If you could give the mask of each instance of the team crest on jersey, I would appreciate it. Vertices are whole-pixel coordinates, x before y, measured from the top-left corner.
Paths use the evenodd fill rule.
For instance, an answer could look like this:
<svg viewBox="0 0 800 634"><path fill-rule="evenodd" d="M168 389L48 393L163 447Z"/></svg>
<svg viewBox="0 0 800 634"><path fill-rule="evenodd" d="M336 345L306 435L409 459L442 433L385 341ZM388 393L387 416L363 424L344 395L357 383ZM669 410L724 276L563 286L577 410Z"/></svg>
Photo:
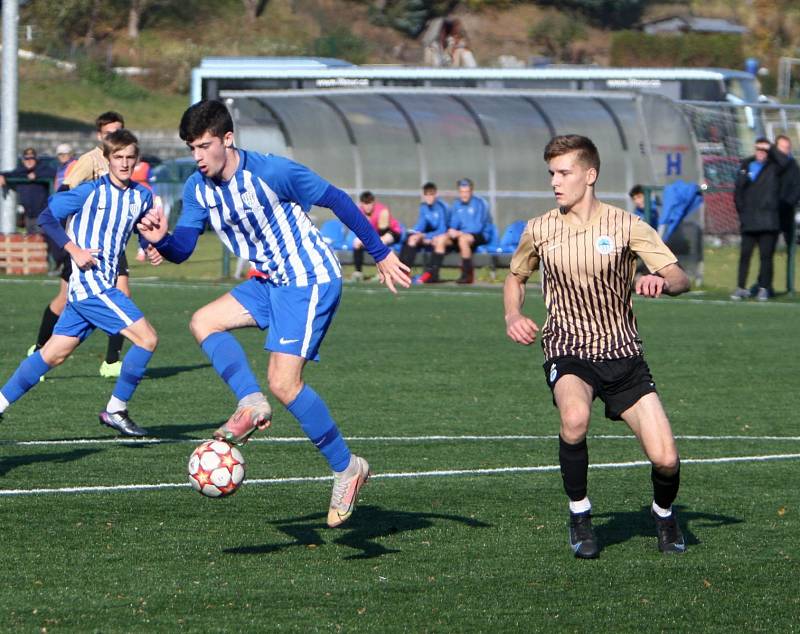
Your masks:
<svg viewBox="0 0 800 634"><path fill-rule="evenodd" d="M241 197L244 204L251 208L255 208L258 204L257 198L255 194L251 191L247 191L242 193Z"/></svg>
<svg viewBox="0 0 800 634"><path fill-rule="evenodd" d="M613 239L609 236L605 235L602 235L597 238L595 245L596 251L602 255L608 255L613 252L615 247Z"/></svg>
<svg viewBox="0 0 800 634"><path fill-rule="evenodd" d="M140 207L139 203L133 202L129 204L129 217L133 217L134 218L138 216L139 215Z"/></svg>

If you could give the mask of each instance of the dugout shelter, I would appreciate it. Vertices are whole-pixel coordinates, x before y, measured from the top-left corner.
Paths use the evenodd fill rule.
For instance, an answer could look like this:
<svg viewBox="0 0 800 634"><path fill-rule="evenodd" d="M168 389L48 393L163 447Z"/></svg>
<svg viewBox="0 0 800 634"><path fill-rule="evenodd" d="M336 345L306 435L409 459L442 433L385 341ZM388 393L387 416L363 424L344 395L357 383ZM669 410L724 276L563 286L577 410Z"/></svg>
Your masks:
<svg viewBox="0 0 800 634"><path fill-rule="evenodd" d="M354 197L368 189L389 206L405 226L415 223L422 183L433 180L448 203L455 198L457 180L467 176L476 183L476 193L489 200L498 238L511 223L541 214L555 205L542 152L549 139L557 134L576 133L592 137L601 154L601 170L596 193L601 200L631 210L627 192L637 183L660 188L678 179L698 183L703 169L691 126L678 105L664 96L641 93L419 88L350 88L319 91L224 91L219 95L227 102L235 120L237 143L243 148L284 155L310 167ZM702 276L702 209L686 219L670 242L686 269L696 277Z"/></svg>

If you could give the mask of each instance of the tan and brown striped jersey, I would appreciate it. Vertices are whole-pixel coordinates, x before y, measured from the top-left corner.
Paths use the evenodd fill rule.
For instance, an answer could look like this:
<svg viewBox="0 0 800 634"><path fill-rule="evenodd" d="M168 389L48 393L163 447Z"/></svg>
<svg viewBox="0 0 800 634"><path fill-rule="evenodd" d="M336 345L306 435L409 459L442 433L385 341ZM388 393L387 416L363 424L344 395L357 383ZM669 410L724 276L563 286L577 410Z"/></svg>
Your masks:
<svg viewBox="0 0 800 634"><path fill-rule="evenodd" d="M540 337L546 359L569 355L591 360L617 359L639 355L642 350L632 306L632 286L638 254L652 273L677 260L655 231L638 217L615 207L600 202L599 208L585 225L577 224L575 215L563 214L556 208L528 222L510 265L511 272L526 281L535 270L541 269L542 286L548 315Z"/></svg>

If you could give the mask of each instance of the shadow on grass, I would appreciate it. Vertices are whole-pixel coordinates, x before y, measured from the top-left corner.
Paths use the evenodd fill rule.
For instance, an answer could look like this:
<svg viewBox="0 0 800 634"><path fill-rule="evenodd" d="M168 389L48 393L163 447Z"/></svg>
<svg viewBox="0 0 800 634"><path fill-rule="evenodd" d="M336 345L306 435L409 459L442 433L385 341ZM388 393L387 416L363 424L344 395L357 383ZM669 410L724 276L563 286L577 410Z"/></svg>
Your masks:
<svg viewBox="0 0 800 634"><path fill-rule="evenodd" d="M651 537L655 538L656 534L655 524L650 514L650 506L644 506L638 511L616 512L597 514L592 514L595 521L594 527L596 535L601 547L605 547L625 542L637 536ZM713 528L728 525L742 523L742 519L725 515L688 510L683 506L675 505L679 524L687 546L700 544L701 540L695 534L691 527Z"/></svg>
<svg viewBox="0 0 800 634"><path fill-rule="evenodd" d="M157 367L147 368L145 378L154 379L166 378L181 374L210 367L212 366L208 363L190 365ZM47 380L54 383L62 381L89 379L98 379L106 384L110 387L114 386L116 379L112 378L102 378L97 374L65 374L47 375Z"/></svg>
<svg viewBox="0 0 800 634"><path fill-rule="evenodd" d="M259 555L275 553L294 547L319 547L327 544L322 535L338 535L329 542L361 551L344 559L369 559L400 552L401 550L389 548L378 540L404 532L431 528L436 520L459 522L471 528L488 528L492 525L471 518L454 515L431 513L421 513L387 510L371 505L359 506L350 520L340 529L329 529L325 523L326 513L317 513L301 517L276 520L269 522L295 541L290 542L231 548L223 550L226 554L249 555Z"/></svg>
<svg viewBox="0 0 800 634"><path fill-rule="evenodd" d="M220 420L215 422L210 421L205 423L187 424L181 423L158 425L148 424L143 420L141 424L150 432L148 437L152 437L167 440L187 440L196 439L198 443L211 438L213 431L217 429L226 420ZM201 438L196 438L192 434L199 431L202 432L207 432L207 437Z"/></svg>
<svg viewBox="0 0 800 634"><path fill-rule="evenodd" d="M104 449L76 449L68 452L24 455L20 455L4 458L0 458L0 476L4 476L14 469L20 467L40 463L65 463L82 459L94 454L104 451Z"/></svg>
<svg viewBox="0 0 800 634"><path fill-rule="evenodd" d="M149 367L146 372L146 377L153 378L165 378L188 372L211 367L210 363L202 363L200 364L176 366L156 367Z"/></svg>

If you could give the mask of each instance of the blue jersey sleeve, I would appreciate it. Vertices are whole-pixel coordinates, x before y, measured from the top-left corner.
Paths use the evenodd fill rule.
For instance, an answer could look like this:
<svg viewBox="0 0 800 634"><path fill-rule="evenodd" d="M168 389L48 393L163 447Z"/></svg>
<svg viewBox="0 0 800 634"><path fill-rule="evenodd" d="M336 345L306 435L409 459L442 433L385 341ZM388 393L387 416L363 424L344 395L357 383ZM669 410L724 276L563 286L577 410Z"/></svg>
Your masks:
<svg viewBox="0 0 800 634"><path fill-rule="evenodd" d="M312 205L323 197L330 183L307 167L284 157L270 156L264 161L263 174L265 180L282 201L296 202L304 211L309 212Z"/></svg>
<svg viewBox="0 0 800 634"><path fill-rule="evenodd" d="M48 206L53 216L60 221L64 221L70 216L80 211L86 201L92 194L96 190L92 182L87 182L80 185L74 189L53 194L49 199Z"/></svg>
<svg viewBox="0 0 800 634"><path fill-rule="evenodd" d="M427 223L426 212L427 204L423 202L419 207L419 213L417 221L414 226L409 229L409 233L424 233L427 227Z"/></svg>
<svg viewBox="0 0 800 634"><path fill-rule="evenodd" d="M209 217L207 204L202 195L203 187L202 176L195 172L185 183L183 193L183 205L181 213L176 226L181 226L195 229L201 233L204 231Z"/></svg>

